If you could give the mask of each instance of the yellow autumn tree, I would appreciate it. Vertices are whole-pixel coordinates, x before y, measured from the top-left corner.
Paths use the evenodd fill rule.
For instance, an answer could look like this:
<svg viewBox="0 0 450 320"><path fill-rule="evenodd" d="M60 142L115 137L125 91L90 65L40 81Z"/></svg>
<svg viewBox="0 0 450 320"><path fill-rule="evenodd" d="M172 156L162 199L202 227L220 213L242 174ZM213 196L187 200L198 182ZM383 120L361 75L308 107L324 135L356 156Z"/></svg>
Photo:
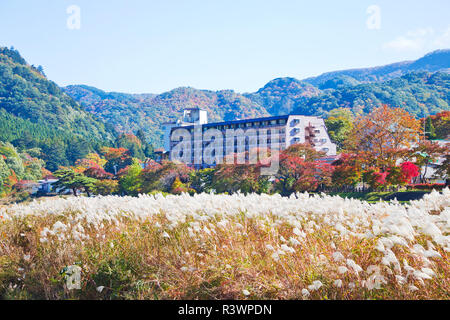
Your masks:
<svg viewBox="0 0 450 320"><path fill-rule="evenodd" d="M83 172L87 169L93 167L98 167L103 168L106 163L106 160L96 153L89 153L89 154L85 156L85 158L77 160L75 164L75 169L79 172Z"/></svg>

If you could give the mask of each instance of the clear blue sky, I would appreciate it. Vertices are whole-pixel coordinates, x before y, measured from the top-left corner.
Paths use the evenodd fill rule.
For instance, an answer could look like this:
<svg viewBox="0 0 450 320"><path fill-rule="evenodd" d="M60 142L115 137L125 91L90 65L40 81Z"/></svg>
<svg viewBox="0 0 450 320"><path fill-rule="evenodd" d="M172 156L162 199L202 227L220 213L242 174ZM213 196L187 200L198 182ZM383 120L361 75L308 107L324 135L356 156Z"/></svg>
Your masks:
<svg viewBox="0 0 450 320"><path fill-rule="evenodd" d="M415 59L430 51L440 48L450 48L450 0L375 0L331 1L239 0L159 0L0 0L0 45L17 48L30 64L42 65L48 77L59 85L86 84L108 91L140 93L159 93L181 86L189 86L201 89L232 89L242 93L255 91L273 78L287 76L300 79L339 69L375 66L405 60ZM81 29L70 30L66 25L70 15L66 11L70 5L77 5L81 11ZM367 28L368 15L367 8L371 5L377 5L380 10L379 28Z"/></svg>

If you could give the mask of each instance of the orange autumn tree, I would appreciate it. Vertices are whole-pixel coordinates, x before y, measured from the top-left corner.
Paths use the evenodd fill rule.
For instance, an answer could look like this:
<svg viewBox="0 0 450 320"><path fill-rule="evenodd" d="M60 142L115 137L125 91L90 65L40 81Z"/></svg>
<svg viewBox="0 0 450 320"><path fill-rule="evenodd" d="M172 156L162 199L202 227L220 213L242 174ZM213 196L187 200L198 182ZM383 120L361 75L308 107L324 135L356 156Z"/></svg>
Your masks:
<svg viewBox="0 0 450 320"><path fill-rule="evenodd" d="M129 150L125 148L102 147L101 152L107 161L103 168L110 173L117 174L121 170L132 164L133 160Z"/></svg>
<svg viewBox="0 0 450 320"><path fill-rule="evenodd" d="M361 161L360 157L357 154L341 153L339 159L333 162L334 169L332 175L332 182L333 186L341 187L352 187L356 186L361 179L362 174Z"/></svg>
<svg viewBox="0 0 450 320"><path fill-rule="evenodd" d="M406 111L401 108L391 108L386 105L384 105L375 109L367 115L358 117L355 121L353 130L346 141L345 148L350 151L359 154L362 159L366 162L366 165L375 167L384 170L395 165L398 159L402 158L404 152L419 142L421 131L421 123Z"/></svg>
<svg viewBox="0 0 450 320"><path fill-rule="evenodd" d="M114 159L120 158L124 158L128 156L129 150L125 148L119 148L107 147L103 147L101 150L101 151L104 156L108 161Z"/></svg>

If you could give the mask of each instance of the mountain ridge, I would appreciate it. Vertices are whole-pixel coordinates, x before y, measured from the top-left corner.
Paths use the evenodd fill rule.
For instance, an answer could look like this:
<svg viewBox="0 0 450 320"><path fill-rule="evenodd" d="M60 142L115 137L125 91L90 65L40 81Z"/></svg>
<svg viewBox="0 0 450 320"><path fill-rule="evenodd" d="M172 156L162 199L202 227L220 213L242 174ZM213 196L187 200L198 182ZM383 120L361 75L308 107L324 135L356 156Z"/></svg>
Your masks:
<svg viewBox="0 0 450 320"><path fill-rule="evenodd" d="M356 80L362 82L369 82L389 80L413 71L425 71L432 72L441 71L450 72L450 49L440 49L429 53L416 60L402 61L380 66L361 68L354 68L335 71L327 72L315 77L309 77L302 80L317 86L330 79L340 75L347 75L352 77ZM433 63L426 65L427 62L433 62Z"/></svg>
<svg viewBox="0 0 450 320"><path fill-rule="evenodd" d="M447 76L450 69L450 49L444 49L431 52L416 60L405 61L369 68L357 68L330 72L301 80L291 77L276 78L266 83L263 87L252 93L238 93L232 90L208 90L189 87L180 87L158 94L135 94L108 92L92 87L74 85L63 88L66 92L83 105L86 110L97 115L104 121L113 124L118 131L133 132L140 128L144 129L153 143L159 146L162 136L161 123L179 118L184 107L200 107L208 110L210 121L216 121L284 114L292 112L324 116L334 108L342 107L349 108L355 112L368 112L372 108L384 103L403 107L418 117L436 113L447 109L450 102L448 93L449 85ZM428 74L440 74L430 80ZM432 83L432 79L439 80L441 84Z"/></svg>
<svg viewBox="0 0 450 320"><path fill-rule="evenodd" d="M42 156L47 162L50 169L54 169L61 165L68 165L67 159L74 161L80 155L96 149L105 142L112 141L116 133L112 126L101 121L87 111L52 81L48 80L41 68L29 65L16 50L0 47L0 140L4 142L14 142L13 144L22 148L42 148Z"/></svg>

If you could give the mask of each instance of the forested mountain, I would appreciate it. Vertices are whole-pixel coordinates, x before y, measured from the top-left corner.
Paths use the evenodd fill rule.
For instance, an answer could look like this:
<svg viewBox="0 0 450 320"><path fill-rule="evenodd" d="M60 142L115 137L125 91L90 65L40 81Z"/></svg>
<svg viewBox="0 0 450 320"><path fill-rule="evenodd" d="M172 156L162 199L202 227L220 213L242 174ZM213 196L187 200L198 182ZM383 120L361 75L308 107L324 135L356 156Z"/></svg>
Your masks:
<svg viewBox="0 0 450 320"><path fill-rule="evenodd" d="M329 111L341 107L350 108L354 113L368 112L374 107L383 104L402 107L419 117L449 110L450 96L450 76L446 71L450 69L449 50L442 50L431 53L413 62L404 62L381 67L334 72L301 81L294 78L277 78L267 83L264 87L253 93L240 94L230 90L213 91L182 87L160 94L131 94L103 91L97 88L81 85L69 86L61 90L56 84L45 77L42 67L29 66L16 50L0 48L0 141L11 142L20 150L40 147L47 168L54 169L61 165L67 165L91 151L98 151L101 146L121 146L116 132L135 133L142 128L141 136L156 146L162 146L161 123L179 118L183 109L187 107L198 107L208 110L209 121L226 120L292 113L326 116Z"/></svg>
<svg viewBox="0 0 450 320"><path fill-rule="evenodd" d="M285 77L287 78L278 78L271 81L255 93L245 94L244 95L259 105L264 106L268 113L275 115L291 113L293 111L295 104L301 103L305 103L312 97L318 96L321 93L319 89L305 82L300 81L294 78Z"/></svg>
<svg viewBox="0 0 450 320"><path fill-rule="evenodd" d="M199 90L187 87L178 88L159 95L141 94L107 93L96 88L85 86L69 86L64 88L67 93L82 104L86 110L98 116L106 122L114 125L119 131L128 132L135 132L139 129L143 129L147 136L156 146L160 146L162 134L161 126L162 122L172 121L179 118L184 108L191 107L200 107L208 111L208 118L212 121L229 120L239 118L255 117L269 115L264 107L248 98L231 90L214 91L206 90Z"/></svg>
<svg viewBox="0 0 450 320"><path fill-rule="evenodd" d="M178 88L159 95L145 94L107 93L96 88L85 86L69 86L65 88L67 93L82 104L87 111L93 113L123 132L134 132L139 128L143 129L155 146L161 146L162 136L161 126L163 122L179 118L183 108L197 106L208 110L209 120L213 121L292 113L326 116L330 110L341 107L350 108L354 113L369 112L373 107L385 104L395 107L402 107L419 118L449 110L450 98L450 75L446 72L450 67L450 50L442 50L431 53L416 61L399 63L381 67L334 72L301 81L294 78L278 78L271 81L256 92L240 94L230 90L214 91L189 88Z"/></svg>
<svg viewBox="0 0 450 320"><path fill-rule="evenodd" d="M435 114L442 111L450 110L450 74L439 72L434 73L422 72L410 73L398 78L383 82L368 83L364 83L352 86L344 86L333 89L322 90L321 94L311 98L305 103L300 101L295 104L294 108L294 112L308 115L319 115L326 116L330 110L341 107L349 108L356 114L361 112L366 113L370 112L373 108L383 104L387 104L393 107L401 107L417 117L423 117Z"/></svg>
<svg viewBox="0 0 450 320"><path fill-rule="evenodd" d="M443 49L434 51L415 61L406 61L370 68L361 68L330 72L325 73L316 77L307 78L304 81L313 85L319 87L328 81L340 77L347 77L359 82L373 82L390 80L397 77L413 72L422 71L434 72L439 71L446 72L450 72L450 49Z"/></svg>
<svg viewBox="0 0 450 320"><path fill-rule="evenodd" d="M42 157L47 163L48 169L56 169L58 165L66 165L91 151L96 150L101 146L111 144L116 134L112 126L104 123L91 114L85 111L77 102L67 95L53 82L48 80L44 74L42 68L28 65L16 50L0 47L0 141L11 142L20 150L38 147L42 152Z"/></svg>

